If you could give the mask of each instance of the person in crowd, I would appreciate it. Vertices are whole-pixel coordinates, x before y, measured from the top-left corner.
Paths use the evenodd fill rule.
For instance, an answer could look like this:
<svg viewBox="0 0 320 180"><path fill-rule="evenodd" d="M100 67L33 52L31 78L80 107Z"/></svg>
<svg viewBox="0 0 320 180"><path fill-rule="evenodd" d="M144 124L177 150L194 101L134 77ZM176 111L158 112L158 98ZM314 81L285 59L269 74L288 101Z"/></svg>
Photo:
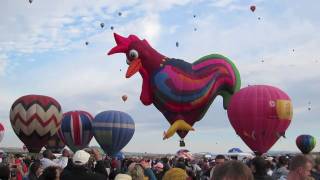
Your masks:
<svg viewBox="0 0 320 180"><path fill-rule="evenodd" d="M275 180L277 180L286 179L289 172L288 167L289 159L285 156L280 156L278 159L278 168L273 172L272 177Z"/></svg>
<svg viewBox="0 0 320 180"><path fill-rule="evenodd" d="M320 180L320 157L316 157L314 161L315 164L313 169L311 173L312 177L316 180Z"/></svg>
<svg viewBox="0 0 320 180"><path fill-rule="evenodd" d="M216 167L213 173L211 180L254 180L254 178L252 174L250 169L246 165L239 161L233 160L231 160Z"/></svg>
<svg viewBox="0 0 320 180"><path fill-rule="evenodd" d="M299 154L292 158L292 159L289 164L289 172L287 178L287 180L305 180L310 179L311 172L313 165L311 158L310 158L305 155L303 155Z"/></svg>
<svg viewBox="0 0 320 180"><path fill-rule="evenodd" d="M17 180L22 180L24 175L26 174L28 170L22 159L22 156L19 154L14 155L10 154L9 157L8 164L9 162L10 173L12 180L13 178Z"/></svg>
<svg viewBox="0 0 320 180"><path fill-rule="evenodd" d="M69 168L69 167L63 170L60 177L61 180L92 180L90 179L99 180L105 179L107 178L103 175L98 173L92 172L91 171L88 166L89 159L91 155L83 150L77 150L72 159L72 168ZM97 159L98 162L101 159Z"/></svg>
<svg viewBox="0 0 320 180"><path fill-rule="evenodd" d="M213 164L215 164L210 170L210 178L212 178L214 170L215 170L215 168L223 164L224 162L225 164L226 159L224 155L217 155L215 158L215 163Z"/></svg>
<svg viewBox="0 0 320 180"><path fill-rule="evenodd" d="M180 168L175 168L177 167L173 168L172 168L165 173L165 175L164 175L162 180L187 180L188 178L188 176L185 170Z"/></svg>
<svg viewBox="0 0 320 180"><path fill-rule="evenodd" d="M153 166L153 170L155 175L158 180L160 179L161 180L164 174L164 167L163 163L159 162L157 163Z"/></svg>
<svg viewBox="0 0 320 180"><path fill-rule="evenodd" d="M41 164L39 160L34 160L36 161L32 162L29 168L29 172L28 173L23 179L24 180L38 180L40 176L41 175L43 170L41 166Z"/></svg>
<svg viewBox="0 0 320 180"><path fill-rule="evenodd" d="M44 169L42 174L40 175L39 180L60 180L60 178L61 168L57 166L48 166L48 167Z"/></svg>
<svg viewBox="0 0 320 180"><path fill-rule="evenodd" d="M115 180L132 180L132 177L130 175L126 174L120 174L120 173L116 175L114 179Z"/></svg>
<svg viewBox="0 0 320 180"><path fill-rule="evenodd" d="M10 180L10 170L9 166L3 163L1 163L0 166L0 179L3 180Z"/></svg>
<svg viewBox="0 0 320 180"><path fill-rule="evenodd" d="M66 157L62 157L59 159L55 159L55 158L51 150L47 149L42 153L43 157L43 158L40 159L41 164L44 169L50 166L54 166L59 167L62 169L66 167L68 163L68 158Z"/></svg>
<svg viewBox="0 0 320 180"><path fill-rule="evenodd" d="M128 170L129 170L128 173L132 178L134 180L142 180L146 179L153 180L157 180L157 179L151 168L151 163L149 161L145 160L141 160L140 163L136 163L134 162L129 165Z"/></svg>
<svg viewBox="0 0 320 180"><path fill-rule="evenodd" d="M255 180L272 180L272 177L267 175L267 161L263 158L259 156L253 158L250 164L250 167L253 174Z"/></svg>

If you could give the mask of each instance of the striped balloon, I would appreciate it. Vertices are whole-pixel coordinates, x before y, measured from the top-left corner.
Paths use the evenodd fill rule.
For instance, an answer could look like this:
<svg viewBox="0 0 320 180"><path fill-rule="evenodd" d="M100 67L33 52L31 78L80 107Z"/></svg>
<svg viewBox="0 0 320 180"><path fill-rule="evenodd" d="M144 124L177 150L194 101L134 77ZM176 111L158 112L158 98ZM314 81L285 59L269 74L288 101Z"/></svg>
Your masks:
<svg viewBox="0 0 320 180"><path fill-rule="evenodd" d="M0 142L1 142L4 136L4 127L0 122Z"/></svg>
<svg viewBox="0 0 320 180"><path fill-rule="evenodd" d="M297 137L296 142L297 147L299 148L302 153L307 154L313 150L316 144L316 140L313 136L309 135L301 135Z"/></svg>
<svg viewBox="0 0 320 180"><path fill-rule="evenodd" d="M50 97L46 96L38 95L27 95L21 97L14 102L10 110L10 121L14 131L20 139L26 146L29 152L36 153L40 152L41 148L46 144L49 138L56 134L57 131L61 124L62 112L60 104L54 99Z"/></svg>
<svg viewBox="0 0 320 180"><path fill-rule="evenodd" d="M94 136L97 141L103 150L110 156L114 156L122 149L123 149L131 139L134 133L135 129L135 124L132 118L126 113L118 111L105 111L100 113L94 118L93 125L93 130Z"/></svg>
<svg viewBox="0 0 320 180"><path fill-rule="evenodd" d="M64 114L63 117L61 125L61 131L59 135L64 143L74 152L78 150L82 149L88 146L93 136L92 131L92 122L93 118L91 114L87 112L83 111L71 111Z"/></svg>

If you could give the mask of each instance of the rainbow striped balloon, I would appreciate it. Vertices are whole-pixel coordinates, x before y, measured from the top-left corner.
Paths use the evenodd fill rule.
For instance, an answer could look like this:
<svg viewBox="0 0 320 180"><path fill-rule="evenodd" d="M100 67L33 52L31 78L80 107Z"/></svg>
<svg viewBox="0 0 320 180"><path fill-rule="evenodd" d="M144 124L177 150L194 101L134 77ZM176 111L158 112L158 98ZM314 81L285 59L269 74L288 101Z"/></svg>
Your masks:
<svg viewBox="0 0 320 180"><path fill-rule="evenodd" d="M301 135L297 137L296 142L297 147L298 147L303 154L307 154L313 150L316 144L316 140L313 136L309 135Z"/></svg>
<svg viewBox="0 0 320 180"><path fill-rule="evenodd" d="M78 150L82 149L88 146L93 136L92 129L92 124L93 118L91 114L87 112L83 111L71 111L64 114L62 120L61 126L61 130L62 131L58 132L59 136L64 143L74 152Z"/></svg>

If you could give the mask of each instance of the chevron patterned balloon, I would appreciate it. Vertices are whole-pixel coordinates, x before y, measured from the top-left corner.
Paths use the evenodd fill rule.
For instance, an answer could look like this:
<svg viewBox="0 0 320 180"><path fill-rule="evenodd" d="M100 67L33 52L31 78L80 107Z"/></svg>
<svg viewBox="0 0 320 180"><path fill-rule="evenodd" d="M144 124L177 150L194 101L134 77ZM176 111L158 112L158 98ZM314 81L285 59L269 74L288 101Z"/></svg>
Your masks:
<svg viewBox="0 0 320 180"><path fill-rule="evenodd" d="M62 110L60 104L54 99L50 97L41 95L27 95L21 97L14 102L10 110L10 118L11 124L15 133L26 146L29 152L36 153L40 152L41 148L46 144L50 137L54 136L59 128L61 124L62 114Z"/></svg>

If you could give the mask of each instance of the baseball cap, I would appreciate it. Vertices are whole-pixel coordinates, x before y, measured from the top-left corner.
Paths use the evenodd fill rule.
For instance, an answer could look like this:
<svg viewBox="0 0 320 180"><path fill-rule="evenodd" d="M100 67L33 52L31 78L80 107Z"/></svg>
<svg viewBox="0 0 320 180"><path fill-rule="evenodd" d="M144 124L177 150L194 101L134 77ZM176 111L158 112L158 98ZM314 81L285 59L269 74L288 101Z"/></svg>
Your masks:
<svg viewBox="0 0 320 180"><path fill-rule="evenodd" d="M91 155L83 150L77 150L72 159L72 162L76 165L82 165L86 164L89 160L90 156Z"/></svg>

